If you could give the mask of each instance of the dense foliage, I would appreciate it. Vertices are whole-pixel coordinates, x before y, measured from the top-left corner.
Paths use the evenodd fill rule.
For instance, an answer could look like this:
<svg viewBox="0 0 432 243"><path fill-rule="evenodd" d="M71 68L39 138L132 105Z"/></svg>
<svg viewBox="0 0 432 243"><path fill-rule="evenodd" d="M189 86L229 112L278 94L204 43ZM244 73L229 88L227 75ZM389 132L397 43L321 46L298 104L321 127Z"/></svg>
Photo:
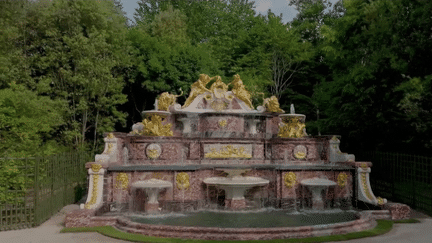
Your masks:
<svg viewBox="0 0 432 243"><path fill-rule="evenodd" d="M199 74L220 75L227 83L238 73L252 94L254 105L262 103L262 93L279 97L282 109L288 110L291 103L296 104L296 111L307 115L309 134L341 134L345 151L378 149L428 154L432 145L432 72L429 62L432 57L432 22L430 18L432 2L425 0L342 0L333 5L327 0L295 0L288 2L299 11L297 17L287 23L269 11L265 16L256 14L253 2L245 0L202 1L198 0L141 0L135 14L135 23L128 23L119 0L14 0L0 1L0 156L27 156L53 153L69 148L100 151L102 133L109 131L129 131L132 124L141 120L141 110L152 109L156 96L165 91L177 94L184 93L178 101L183 102Z"/></svg>

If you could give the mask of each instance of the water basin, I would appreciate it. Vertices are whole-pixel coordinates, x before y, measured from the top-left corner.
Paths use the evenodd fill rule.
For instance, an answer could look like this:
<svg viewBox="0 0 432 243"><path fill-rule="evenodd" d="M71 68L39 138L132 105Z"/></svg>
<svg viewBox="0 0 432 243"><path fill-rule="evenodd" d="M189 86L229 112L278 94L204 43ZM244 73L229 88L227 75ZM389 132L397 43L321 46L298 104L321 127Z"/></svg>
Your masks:
<svg viewBox="0 0 432 243"><path fill-rule="evenodd" d="M130 216L131 221L139 223L159 225L184 226L215 227L222 228L262 228L285 227L292 227L318 225L324 225L352 221L358 219L357 212L353 210L349 211L335 210L321 213L294 213L283 210L268 209L257 212L244 212L202 211L182 213L172 213L164 215L158 215L158 217L151 216L140 216L138 215Z"/></svg>

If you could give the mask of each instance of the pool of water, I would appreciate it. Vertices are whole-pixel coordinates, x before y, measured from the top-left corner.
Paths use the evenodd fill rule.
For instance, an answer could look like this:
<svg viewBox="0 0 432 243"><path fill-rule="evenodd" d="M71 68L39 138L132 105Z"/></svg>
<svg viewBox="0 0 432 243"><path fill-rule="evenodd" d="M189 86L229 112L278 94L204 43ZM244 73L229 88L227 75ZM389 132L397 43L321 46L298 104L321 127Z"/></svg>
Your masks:
<svg viewBox="0 0 432 243"><path fill-rule="evenodd" d="M222 228L261 228L284 227L292 227L316 225L322 225L357 220L356 214L357 212L353 210L349 211L335 210L326 211L306 212L294 213L282 210L272 209L255 212L235 212L213 211L202 211L182 213L171 213L159 215L138 215L136 214L128 216L132 221L140 223L162 225L185 226L217 227Z"/></svg>

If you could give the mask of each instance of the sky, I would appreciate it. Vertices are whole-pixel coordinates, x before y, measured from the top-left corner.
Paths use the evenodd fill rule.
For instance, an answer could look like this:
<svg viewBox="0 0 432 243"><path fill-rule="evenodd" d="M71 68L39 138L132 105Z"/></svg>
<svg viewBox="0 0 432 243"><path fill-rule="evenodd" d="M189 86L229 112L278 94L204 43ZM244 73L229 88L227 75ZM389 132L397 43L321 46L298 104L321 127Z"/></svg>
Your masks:
<svg viewBox="0 0 432 243"><path fill-rule="evenodd" d="M292 20L296 16L297 12L292 6L288 6L290 0L255 0L255 11L263 15L267 15L268 8L269 9L278 16L282 13L283 14L282 19L284 23ZM134 20L133 15L137 6L138 8L137 0L121 0L123 7L123 11L127 12L127 17L132 20Z"/></svg>

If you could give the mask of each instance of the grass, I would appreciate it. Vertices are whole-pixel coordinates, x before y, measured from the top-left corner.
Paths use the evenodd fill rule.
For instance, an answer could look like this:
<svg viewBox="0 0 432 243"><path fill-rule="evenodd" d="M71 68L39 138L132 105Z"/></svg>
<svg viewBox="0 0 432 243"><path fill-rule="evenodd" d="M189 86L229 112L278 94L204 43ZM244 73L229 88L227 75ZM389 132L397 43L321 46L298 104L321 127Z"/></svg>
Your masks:
<svg viewBox="0 0 432 243"><path fill-rule="evenodd" d="M222 242L221 241L209 240L178 239L176 238L162 238L146 236L145 235L128 233L120 231L110 226L102 226L98 227L87 227L67 228L63 228L60 233L75 232L97 232L103 235L114 238L124 240L135 242L150 242L148 243L169 242L175 243L177 242L186 243L190 242L191 243L201 242L208 243ZM289 242L318 242L341 241L374 236L385 234L391 230L393 226L393 221L387 220L377 220L377 226L373 229L368 230L359 232L355 232L346 234L315 237L295 239L282 239L270 240L262 241L264 240L250 241L225 241L232 243L237 242L241 243L248 242L282 243ZM404 221L399 223L405 223Z"/></svg>
<svg viewBox="0 0 432 243"><path fill-rule="evenodd" d="M402 220L398 220L392 221L395 223L420 223L421 221L417 219L404 219Z"/></svg>

